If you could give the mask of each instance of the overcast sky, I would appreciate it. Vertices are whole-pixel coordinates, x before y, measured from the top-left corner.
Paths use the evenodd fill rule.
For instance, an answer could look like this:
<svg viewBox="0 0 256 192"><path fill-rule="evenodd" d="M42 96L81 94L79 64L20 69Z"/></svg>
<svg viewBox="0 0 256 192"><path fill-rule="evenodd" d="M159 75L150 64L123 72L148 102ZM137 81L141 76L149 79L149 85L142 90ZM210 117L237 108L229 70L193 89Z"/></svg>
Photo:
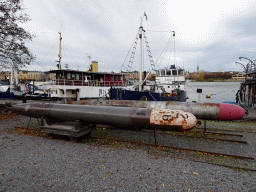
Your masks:
<svg viewBox="0 0 256 192"><path fill-rule="evenodd" d="M88 53L91 57L91 61L99 61L99 71L112 71L119 72L138 32L142 17L144 27L153 59L156 64L157 69L169 67L172 63L191 72L195 71L199 63L200 70L211 71L217 71L223 69L227 71L234 70L243 71L242 67L234 63L241 57L256 59L256 27L255 23L256 17L256 0L217 0L213 1L205 0L181 0L177 1L165 0L71 0L23 0L24 7L31 20L22 26L35 36L32 42L27 42L27 46L37 58L32 65L37 69L56 69L59 47L59 32L62 32L62 69L66 63L73 69L87 70L89 66ZM132 70L139 70L139 46L137 46ZM145 45L144 46L144 70L149 70L150 66ZM129 55L122 70L126 70L130 59ZM161 31L175 31L175 41L171 32L158 32ZM170 43L164 54L163 51L169 39ZM145 11L147 15L147 21L144 15ZM162 52L162 58L158 59Z"/></svg>

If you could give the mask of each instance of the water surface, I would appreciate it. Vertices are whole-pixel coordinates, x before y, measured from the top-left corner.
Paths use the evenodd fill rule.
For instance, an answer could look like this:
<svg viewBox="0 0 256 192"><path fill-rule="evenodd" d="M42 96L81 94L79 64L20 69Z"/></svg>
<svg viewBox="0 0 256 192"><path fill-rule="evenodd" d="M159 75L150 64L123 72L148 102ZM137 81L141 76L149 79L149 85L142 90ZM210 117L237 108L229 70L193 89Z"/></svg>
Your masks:
<svg viewBox="0 0 256 192"><path fill-rule="evenodd" d="M186 82L186 84L185 89L189 98L186 102L190 102L194 101L199 102L221 103L225 101L231 101L235 102L236 94L240 86L240 82ZM202 89L202 93L201 94L197 93L197 89ZM211 95L211 97L206 99L206 95Z"/></svg>

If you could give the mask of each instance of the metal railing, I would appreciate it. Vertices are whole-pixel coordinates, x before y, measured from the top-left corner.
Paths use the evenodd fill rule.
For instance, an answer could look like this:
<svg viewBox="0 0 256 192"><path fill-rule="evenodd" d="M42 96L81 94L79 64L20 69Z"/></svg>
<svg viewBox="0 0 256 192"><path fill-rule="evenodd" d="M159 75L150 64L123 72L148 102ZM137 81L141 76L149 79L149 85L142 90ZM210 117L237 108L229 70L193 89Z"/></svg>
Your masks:
<svg viewBox="0 0 256 192"><path fill-rule="evenodd" d="M125 86L125 82L123 81L105 81L101 82L103 81L87 80L86 81L80 80L74 80L60 79L56 79L56 85L60 85L75 86L100 86L104 87L117 86Z"/></svg>

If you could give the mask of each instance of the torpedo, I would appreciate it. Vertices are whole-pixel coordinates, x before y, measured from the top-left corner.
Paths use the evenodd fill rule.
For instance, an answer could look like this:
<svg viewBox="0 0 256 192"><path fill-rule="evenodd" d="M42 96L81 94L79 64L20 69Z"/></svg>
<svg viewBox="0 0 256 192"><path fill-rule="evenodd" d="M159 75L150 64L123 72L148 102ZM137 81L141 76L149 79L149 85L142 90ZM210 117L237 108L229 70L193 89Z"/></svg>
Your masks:
<svg viewBox="0 0 256 192"><path fill-rule="evenodd" d="M45 122L53 122L58 120L63 122L68 121L80 121L84 124L97 124L110 125L115 126L121 129L127 129L144 128L166 130L172 130L175 128L182 130L186 130L193 129L198 124L197 118L193 114L179 110L162 109L154 108L147 108L125 107L102 106L84 105L55 104L51 103L24 103L22 104L15 104L8 107L8 109L18 114L35 118L42 118L48 120Z"/></svg>
<svg viewBox="0 0 256 192"><path fill-rule="evenodd" d="M127 107L150 108L166 109L175 110L179 110L191 113L197 118L199 119L212 120L238 120L244 117L244 116L247 112L241 107L236 105L221 103L204 103L182 102L178 102L156 101L145 101L125 100L82 100L84 101L80 101L80 104L90 105L103 106L112 106Z"/></svg>

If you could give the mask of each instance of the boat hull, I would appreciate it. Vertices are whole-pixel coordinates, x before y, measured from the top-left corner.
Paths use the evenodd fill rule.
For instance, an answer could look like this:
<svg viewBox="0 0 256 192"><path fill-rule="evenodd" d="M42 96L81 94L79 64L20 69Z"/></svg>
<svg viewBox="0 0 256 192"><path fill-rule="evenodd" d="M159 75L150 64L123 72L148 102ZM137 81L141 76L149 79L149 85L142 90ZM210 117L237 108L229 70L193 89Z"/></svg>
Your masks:
<svg viewBox="0 0 256 192"><path fill-rule="evenodd" d="M158 93L153 93L148 91L144 92L135 91L120 89L113 88L110 92L111 93L110 98L110 99L117 100L138 100L157 101L173 101L182 102L186 102L187 97L186 96L186 92L181 92L181 94L177 96L173 96L163 97Z"/></svg>

